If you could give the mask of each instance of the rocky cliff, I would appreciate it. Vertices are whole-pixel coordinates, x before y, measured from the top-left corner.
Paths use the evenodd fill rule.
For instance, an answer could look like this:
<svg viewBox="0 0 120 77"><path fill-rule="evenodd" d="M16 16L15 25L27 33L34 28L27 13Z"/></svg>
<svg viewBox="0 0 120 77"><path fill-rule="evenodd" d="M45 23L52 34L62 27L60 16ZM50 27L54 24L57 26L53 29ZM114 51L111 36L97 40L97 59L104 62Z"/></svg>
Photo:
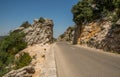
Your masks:
<svg viewBox="0 0 120 77"><path fill-rule="evenodd" d="M120 20L119 20L115 23L114 24L110 21L104 20L98 20L96 21L90 23L84 24L83 24L82 28L82 32L81 33L76 31L77 38L75 35L74 37L77 39L75 39L73 40L77 42L77 44L78 44L87 46L96 48L106 50L104 51L108 51L120 53L120 39L119 41L120 37ZM79 31L81 30L80 28Z"/></svg>
<svg viewBox="0 0 120 77"><path fill-rule="evenodd" d="M69 27L68 27L64 33L59 36L57 40L60 41L67 41L72 42L73 40L74 33L75 29L74 31L75 27L73 26Z"/></svg>
<svg viewBox="0 0 120 77"><path fill-rule="evenodd" d="M25 33L26 34L25 38L25 42L26 41L28 45L38 44L42 44L40 43L45 44L51 44L53 41L53 25L54 25L52 20L48 19L40 18L42 19L35 19L33 24L31 25L26 26L22 26L18 28L15 30L14 29L14 33L16 31L21 31Z"/></svg>
<svg viewBox="0 0 120 77"><path fill-rule="evenodd" d="M88 46L97 48L102 49L106 51L108 51L120 53L120 40L119 42L120 34L120 16L120 0L82 0L75 4L71 10L73 14L73 21L74 21L76 25L74 39L73 43L76 44L86 45Z"/></svg>
<svg viewBox="0 0 120 77"><path fill-rule="evenodd" d="M11 32L12 33L22 33L26 35L23 38L22 36L22 40L25 40L27 43L27 48L21 50L15 54L14 53L15 61L16 62L20 63L19 62L20 59L21 61L21 57L25 59L23 64L20 65L26 64L26 62L28 59L28 57L25 57L21 56L25 53L26 53L31 57L30 60L29 64L26 65L16 69L14 69L17 65L13 63L12 66L8 66L4 68L10 68L10 72L9 72L2 77L48 77L44 75L46 75L46 73L50 73L48 74L51 75L51 73L44 69L48 67L47 65L50 64L51 61L49 58L50 61L48 63L47 60L49 57L48 53L49 53L53 52L49 50L50 45L53 41L53 21L49 19L39 18L41 19L35 19L33 23L34 24L29 24L28 22L24 22L20 27ZM13 52L12 50L11 52Z"/></svg>

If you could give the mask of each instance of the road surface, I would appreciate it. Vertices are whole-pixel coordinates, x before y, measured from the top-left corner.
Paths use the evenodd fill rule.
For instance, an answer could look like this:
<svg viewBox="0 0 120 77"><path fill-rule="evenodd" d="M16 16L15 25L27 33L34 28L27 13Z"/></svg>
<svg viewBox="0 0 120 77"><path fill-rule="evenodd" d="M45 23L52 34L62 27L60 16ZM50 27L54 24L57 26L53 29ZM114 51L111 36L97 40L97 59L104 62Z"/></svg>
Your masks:
<svg viewBox="0 0 120 77"><path fill-rule="evenodd" d="M68 44L64 42L59 42L54 45L53 49L55 53L55 57L57 69L57 73L58 77L120 77L120 56L118 55L106 53L90 49L76 46Z"/></svg>

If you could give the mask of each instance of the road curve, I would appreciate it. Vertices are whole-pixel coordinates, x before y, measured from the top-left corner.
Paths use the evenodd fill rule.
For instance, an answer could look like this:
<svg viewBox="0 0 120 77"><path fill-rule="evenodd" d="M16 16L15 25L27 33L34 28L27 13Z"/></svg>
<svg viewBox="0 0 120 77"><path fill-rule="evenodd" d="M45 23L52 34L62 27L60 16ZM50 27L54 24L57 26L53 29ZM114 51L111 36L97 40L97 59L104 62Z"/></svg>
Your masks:
<svg viewBox="0 0 120 77"><path fill-rule="evenodd" d="M65 43L66 42L58 42L58 44L57 42L53 48L54 52L55 52L55 56L57 69L57 73L58 77L120 77L120 56L113 55L104 53L101 53L97 51L89 49L84 49L86 48L79 47Z"/></svg>

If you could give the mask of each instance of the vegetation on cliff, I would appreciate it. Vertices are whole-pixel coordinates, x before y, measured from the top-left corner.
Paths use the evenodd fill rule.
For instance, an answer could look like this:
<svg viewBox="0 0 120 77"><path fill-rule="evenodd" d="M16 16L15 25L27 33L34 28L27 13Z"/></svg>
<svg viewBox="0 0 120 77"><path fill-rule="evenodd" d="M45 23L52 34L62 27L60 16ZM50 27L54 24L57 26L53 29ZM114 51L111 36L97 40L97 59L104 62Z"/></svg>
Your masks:
<svg viewBox="0 0 120 77"><path fill-rule="evenodd" d="M8 72L15 69L16 70L21 68L30 64L32 60L31 55L29 55L29 52L22 50L25 49L28 45L39 44L51 44L53 41L53 21L49 19L45 19L42 17L38 18L40 19L35 19L33 24L31 24L27 21L23 22L20 26L21 27L19 27L13 31L12 31L5 37L3 38L5 39L0 40L0 77L7 73Z"/></svg>
<svg viewBox="0 0 120 77"><path fill-rule="evenodd" d="M72 42L73 41L74 31L75 27L73 26L69 26L71 27L68 27L64 33L59 36L57 40L60 41L65 41Z"/></svg>
<svg viewBox="0 0 120 77"><path fill-rule="evenodd" d="M22 68L23 67L29 65L29 64L32 60L32 58L28 55L30 54L23 52L25 53L20 54L20 58L17 60L16 60L15 64L16 62L16 69Z"/></svg>
<svg viewBox="0 0 120 77"><path fill-rule="evenodd" d="M40 23L44 23L45 21L46 20L42 17L40 17L39 20Z"/></svg>
<svg viewBox="0 0 120 77"><path fill-rule="evenodd" d="M28 28L28 27L32 25L27 21L26 21L24 22L23 23L20 27Z"/></svg>
<svg viewBox="0 0 120 77"><path fill-rule="evenodd" d="M15 55L25 48L26 48L27 44L24 40L25 34L21 32L10 32L9 35L4 38L5 39L0 40L0 77L12 69L14 69L28 65L28 62L29 64L31 59L28 53L26 53L20 57L19 62L16 62L15 59Z"/></svg>
<svg viewBox="0 0 120 77"><path fill-rule="evenodd" d="M112 21L114 22L117 21L120 16L120 0L81 0L83 1L79 1L76 5L74 5L72 9L73 17L73 21L77 24L83 23L84 22L88 22L98 19L106 17Z"/></svg>

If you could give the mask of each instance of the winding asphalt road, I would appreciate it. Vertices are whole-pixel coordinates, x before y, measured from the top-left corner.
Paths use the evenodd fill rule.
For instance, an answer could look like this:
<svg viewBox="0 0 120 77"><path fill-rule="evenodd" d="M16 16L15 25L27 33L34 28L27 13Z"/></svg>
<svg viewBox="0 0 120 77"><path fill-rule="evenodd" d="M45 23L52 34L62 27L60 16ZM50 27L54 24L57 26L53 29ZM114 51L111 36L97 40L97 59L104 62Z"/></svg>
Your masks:
<svg viewBox="0 0 120 77"><path fill-rule="evenodd" d="M55 53L56 64L57 68L57 73L58 77L120 77L120 56L118 55L116 55L112 53L112 54L110 53L102 52L91 49L80 47L68 44L64 42L59 42L54 45L53 49Z"/></svg>

